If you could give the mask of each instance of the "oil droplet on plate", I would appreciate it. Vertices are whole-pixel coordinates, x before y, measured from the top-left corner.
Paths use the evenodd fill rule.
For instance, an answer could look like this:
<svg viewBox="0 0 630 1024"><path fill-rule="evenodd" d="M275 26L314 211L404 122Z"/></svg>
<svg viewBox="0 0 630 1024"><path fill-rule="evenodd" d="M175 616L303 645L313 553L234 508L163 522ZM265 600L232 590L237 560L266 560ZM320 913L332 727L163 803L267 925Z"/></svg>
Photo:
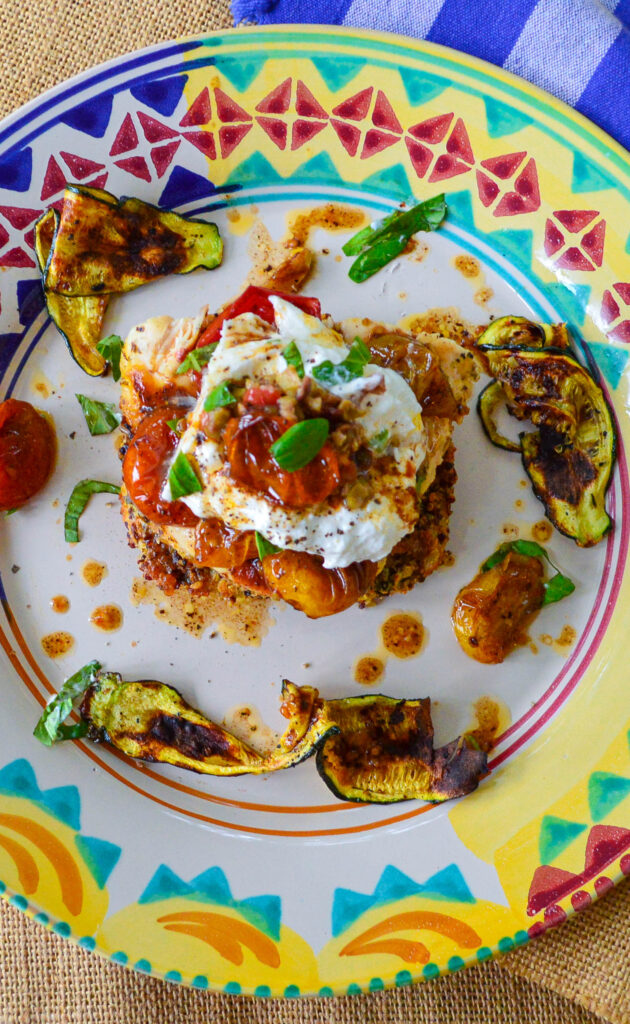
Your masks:
<svg viewBox="0 0 630 1024"><path fill-rule="evenodd" d="M390 616L382 625L381 629L383 644L388 653L399 658L408 658L419 654L424 644L425 632L422 622L417 616L407 613L397 613Z"/></svg>
<svg viewBox="0 0 630 1024"><path fill-rule="evenodd" d="M511 722L511 714L507 705L490 696L483 696L475 702L473 707L474 717L471 726L465 730L466 734L473 736L481 748L487 753L496 745L497 737L505 731Z"/></svg>
<svg viewBox="0 0 630 1024"><path fill-rule="evenodd" d="M552 534L552 526L547 520L541 520L533 525L532 530L532 535L537 542L545 542L549 540Z"/></svg>
<svg viewBox="0 0 630 1024"><path fill-rule="evenodd" d="M54 390L53 386L51 382L42 371L36 371L30 381L30 385L33 390L39 397L48 399L53 394Z"/></svg>
<svg viewBox="0 0 630 1024"><path fill-rule="evenodd" d="M370 655L358 658L354 666L354 677L356 682L363 685L372 685L381 679L385 667L382 660L376 656Z"/></svg>
<svg viewBox="0 0 630 1024"><path fill-rule="evenodd" d="M54 659L62 657L69 653L75 643L74 638L70 633L59 631L45 635L41 640L42 647L47 656Z"/></svg>
<svg viewBox="0 0 630 1024"><path fill-rule="evenodd" d="M107 574L107 568L106 564L98 562L94 560L88 560L83 565L81 571L82 577L85 583L91 587L95 587L99 585Z"/></svg>
<svg viewBox="0 0 630 1024"><path fill-rule="evenodd" d="M118 630L121 626L123 621L123 614L121 610L118 606L112 604L110 605L103 605L94 609L90 617L90 621L93 626L98 629L105 632L110 632Z"/></svg>
<svg viewBox="0 0 630 1024"><path fill-rule="evenodd" d="M63 595L56 595L51 599L50 604L52 610L57 613L62 614L67 613L70 607L69 599Z"/></svg>
<svg viewBox="0 0 630 1024"><path fill-rule="evenodd" d="M456 269L465 277L471 279L477 277L480 272L480 265L477 259L469 255L461 254L454 258L453 263Z"/></svg>

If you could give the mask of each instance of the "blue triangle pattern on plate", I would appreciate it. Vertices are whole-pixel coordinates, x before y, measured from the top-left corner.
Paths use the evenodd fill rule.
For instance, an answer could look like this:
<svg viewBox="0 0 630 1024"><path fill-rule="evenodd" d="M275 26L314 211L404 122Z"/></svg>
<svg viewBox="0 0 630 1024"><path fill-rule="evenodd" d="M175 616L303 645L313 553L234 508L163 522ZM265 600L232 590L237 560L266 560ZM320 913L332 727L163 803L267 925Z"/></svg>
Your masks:
<svg viewBox="0 0 630 1024"><path fill-rule="evenodd" d="M161 194L158 203L160 207L172 208L214 195L217 191L215 185L208 179L179 165L175 165Z"/></svg>
<svg viewBox="0 0 630 1024"><path fill-rule="evenodd" d="M102 93L84 102L64 113L60 119L66 125L94 138L102 138L107 130L112 113L113 103L113 95L109 93Z"/></svg>
<svg viewBox="0 0 630 1024"><path fill-rule="evenodd" d="M267 61L267 57L255 57L238 60L234 58L226 58L218 57L216 63L217 68L239 92L244 92L254 81Z"/></svg>
<svg viewBox="0 0 630 1024"><path fill-rule="evenodd" d="M29 761L22 758L12 761L0 770L0 791L11 795L18 796L37 801L41 800L42 794L37 783L36 775Z"/></svg>
<svg viewBox="0 0 630 1024"><path fill-rule="evenodd" d="M518 110L493 98L484 98L488 133L491 138L498 138L513 134L523 128L533 123L532 118Z"/></svg>
<svg viewBox="0 0 630 1024"><path fill-rule="evenodd" d="M461 871L457 865L453 863L433 875L422 884L423 893L427 896L436 896L442 898L470 904L476 903L476 899L467 884Z"/></svg>
<svg viewBox="0 0 630 1024"><path fill-rule="evenodd" d="M447 200L447 221L450 220L470 229L474 229L475 225L471 194L470 190L466 189L448 194Z"/></svg>
<svg viewBox="0 0 630 1024"><path fill-rule="evenodd" d="M592 289L587 285L576 285L572 283L553 282L547 285L547 291L554 302L569 324L584 325L586 310Z"/></svg>
<svg viewBox="0 0 630 1024"><path fill-rule="evenodd" d="M219 866L214 866L200 874L191 880L190 885L190 891L200 894L209 899L221 903L226 903L232 900L231 890L224 871Z"/></svg>
<svg viewBox="0 0 630 1024"><path fill-rule="evenodd" d="M319 184L326 184L336 186L344 184L343 180L339 174L332 160L327 153L322 153L306 161L295 170L288 180L292 182L299 181L313 181Z"/></svg>
<svg viewBox="0 0 630 1024"><path fill-rule="evenodd" d="M582 155L579 151L575 151L572 176L571 188L574 193L580 193L603 190L616 187L615 181L602 170Z"/></svg>
<svg viewBox="0 0 630 1024"><path fill-rule="evenodd" d="M545 815L542 820L539 835L539 852L541 864L548 865L557 857L581 834L588 828L586 824L566 820L555 816Z"/></svg>
<svg viewBox="0 0 630 1024"><path fill-rule="evenodd" d="M0 791L9 795L31 800L41 806L52 815L74 829L80 828L80 795L76 786L55 787L43 792L39 787L35 773L29 761L21 758L8 763L0 771Z"/></svg>
<svg viewBox="0 0 630 1024"><path fill-rule="evenodd" d="M588 346L602 375L614 390L618 386L627 364L630 356L627 350L615 346L611 343L597 343L589 342Z"/></svg>
<svg viewBox="0 0 630 1024"><path fill-rule="evenodd" d="M25 327L29 327L33 322L45 306L44 296L41 284L39 278L31 278L23 280L17 282L17 294L18 312L20 324Z"/></svg>
<svg viewBox="0 0 630 1024"><path fill-rule="evenodd" d="M504 229L488 233L487 238L488 242L511 260L516 265L528 271L531 267L533 248L533 231L528 229Z"/></svg>
<svg viewBox="0 0 630 1024"><path fill-rule="evenodd" d="M12 150L0 159L0 188L21 192L25 192L29 189L32 177L33 156L31 147L26 147L20 150Z"/></svg>
<svg viewBox="0 0 630 1024"><path fill-rule="evenodd" d="M138 903L142 904L175 896L189 895L192 891L190 884L184 881L166 865L162 864L157 869L139 898Z"/></svg>
<svg viewBox="0 0 630 1024"><path fill-rule="evenodd" d="M423 72L419 72L406 68L401 68L399 71L409 102L414 106L427 102L439 95L449 86L449 82L438 76Z"/></svg>
<svg viewBox="0 0 630 1024"><path fill-rule="evenodd" d="M221 191L225 191L227 186L242 188L247 186L258 187L283 182L284 180L260 152L255 152L238 165L230 174L225 185L221 187Z"/></svg>
<svg viewBox="0 0 630 1024"><path fill-rule="evenodd" d="M130 89L131 94L135 99L164 116L170 116L176 109L188 80L188 75L179 74L163 78L142 82Z"/></svg>
<svg viewBox="0 0 630 1024"><path fill-rule="evenodd" d="M47 790L43 793L41 798L53 815L76 830L80 830L80 814L81 804L79 792L76 786L70 785Z"/></svg>
<svg viewBox="0 0 630 1024"><path fill-rule="evenodd" d="M588 797L590 813L594 823L602 820L630 794L630 779L615 774L602 772L595 772L590 776L588 784Z"/></svg>
<svg viewBox="0 0 630 1024"><path fill-rule="evenodd" d="M75 839L75 843L99 888L103 889L122 852L121 848L115 844L95 837L88 837L77 835Z"/></svg>
<svg viewBox="0 0 630 1024"><path fill-rule="evenodd" d="M281 913L281 900L279 896L273 895L262 895L245 899L235 904L245 915L249 917L251 923L267 933L272 938L277 941L280 937Z"/></svg>
<svg viewBox="0 0 630 1024"><path fill-rule="evenodd" d="M324 80L329 89L333 92L337 91L356 77L356 76L365 65L365 60L346 59L334 57L312 57L312 62Z"/></svg>
<svg viewBox="0 0 630 1024"><path fill-rule="evenodd" d="M24 335L19 333L8 333L4 334L0 334L0 379L3 377L6 370L14 356L19 346L23 339Z"/></svg>
<svg viewBox="0 0 630 1024"><path fill-rule="evenodd" d="M406 171L402 164L397 164L372 174L365 178L361 184L364 189L386 195L396 200L409 200L413 193Z"/></svg>

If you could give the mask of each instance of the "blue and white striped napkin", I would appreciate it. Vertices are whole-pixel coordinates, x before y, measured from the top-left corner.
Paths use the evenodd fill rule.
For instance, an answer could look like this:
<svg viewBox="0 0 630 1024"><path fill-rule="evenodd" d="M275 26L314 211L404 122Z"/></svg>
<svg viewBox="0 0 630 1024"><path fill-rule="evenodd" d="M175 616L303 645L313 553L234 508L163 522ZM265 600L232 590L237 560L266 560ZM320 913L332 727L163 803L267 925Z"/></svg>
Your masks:
<svg viewBox="0 0 630 1024"><path fill-rule="evenodd" d="M236 24L244 20L261 24L335 24L388 31L430 40L474 55L501 66L543 88L578 109L630 150L630 0L231 0Z"/></svg>

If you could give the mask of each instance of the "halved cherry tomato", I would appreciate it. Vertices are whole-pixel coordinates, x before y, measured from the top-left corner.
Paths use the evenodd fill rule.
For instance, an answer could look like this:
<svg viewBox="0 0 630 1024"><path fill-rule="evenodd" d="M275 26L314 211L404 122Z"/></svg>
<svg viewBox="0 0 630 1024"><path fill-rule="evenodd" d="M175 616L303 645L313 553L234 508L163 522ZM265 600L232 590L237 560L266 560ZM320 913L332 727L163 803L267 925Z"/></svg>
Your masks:
<svg viewBox="0 0 630 1024"><path fill-rule="evenodd" d="M123 479L130 497L139 510L152 522L191 527L198 523L198 517L181 501L167 502L160 495L166 479L168 462L178 443L178 437L167 421L181 417L181 406L162 406L143 419L129 444L123 463Z"/></svg>
<svg viewBox="0 0 630 1024"><path fill-rule="evenodd" d="M261 407L267 405L273 405L281 397L282 392L279 388L268 385L261 385L247 388L244 393L242 400L245 405Z"/></svg>
<svg viewBox="0 0 630 1024"><path fill-rule="evenodd" d="M314 459L300 470L289 472L280 467L270 451L270 447L290 426L289 422L281 417L247 414L239 420L234 418L228 422L224 435L224 439L231 476L239 482L264 492L285 505L298 508L322 502L336 490L344 480L352 477L356 472L353 465L341 466L337 453L330 442L326 442Z"/></svg>
<svg viewBox="0 0 630 1024"><path fill-rule="evenodd" d="M9 398L0 404L0 510L8 510L21 507L43 487L53 468L56 449L55 431L53 425L29 403Z"/></svg>
<svg viewBox="0 0 630 1024"><path fill-rule="evenodd" d="M196 347L202 347L219 341L222 326L225 321L236 317L244 313L254 313L267 322L273 324L275 320L275 312L270 301L271 296L281 297L305 312L316 317L321 318L321 305L317 298L284 293L255 286L249 286L238 298L222 310L218 315L200 335L197 341Z"/></svg>
<svg viewBox="0 0 630 1024"><path fill-rule="evenodd" d="M230 528L220 518L212 517L197 521L195 532L195 563L200 566L221 569L232 569L251 559L257 558L258 554L254 531L241 532Z"/></svg>
<svg viewBox="0 0 630 1024"><path fill-rule="evenodd" d="M266 580L260 560L256 558L244 562L241 566L236 567L230 570L230 577L238 584L246 589L264 596L270 596L273 592Z"/></svg>

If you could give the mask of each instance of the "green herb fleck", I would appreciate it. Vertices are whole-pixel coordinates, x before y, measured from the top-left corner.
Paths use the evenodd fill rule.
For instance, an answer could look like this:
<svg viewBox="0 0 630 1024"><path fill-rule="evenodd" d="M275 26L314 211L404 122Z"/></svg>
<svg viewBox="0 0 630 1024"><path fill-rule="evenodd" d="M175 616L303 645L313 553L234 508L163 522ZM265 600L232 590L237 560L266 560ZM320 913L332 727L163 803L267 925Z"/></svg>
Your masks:
<svg viewBox="0 0 630 1024"><path fill-rule="evenodd" d="M110 433L120 425L122 416L113 403L107 403L91 399L81 394L74 395L81 406L90 434L94 436Z"/></svg>
<svg viewBox="0 0 630 1024"><path fill-rule="evenodd" d="M486 572L502 562L511 551L530 557L535 557L547 561L556 572L550 579L544 582L545 593L543 600L543 606L557 602L575 591L575 584L567 577L561 573L557 566L553 563L546 550L536 542L524 540L517 540L503 543L481 566L481 571Z"/></svg>
<svg viewBox="0 0 630 1024"><path fill-rule="evenodd" d="M87 505L92 494L99 493L107 493L120 494L120 486L106 482L88 479L84 479L75 485L68 501L65 512L64 523L64 535L67 542L75 543L79 541L78 522Z"/></svg>
<svg viewBox="0 0 630 1024"><path fill-rule="evenodd" d="M113 380L116 382L120 379L120 363L123 341L120 336L113 334L98 342L96 346L98 352L110 363L111 367Z"/></svg>
<svg viewBox="0 0 630 1024"><path fill-rule="evenodd" d="M385 450L389 442L390 435L388 430L385 428L369 438L368 443L369 447L377 454L382 454Z"/></svg>
<svg viewBox="0 0 630 1024"><path fill-rule="evenodd" d="M225 407L233 404L236 400L231 392L228 384L224 383L216 386L205 399L204 406L204 411L211 411L220 407Z"/></svg>
<svg viewBox="0 0 630 1024"><path fill-rule="evenodd" d="M292 341L283 349L282 354L288 364L294 367L300 380L304 377L304 364L299 350L296 344Z"/></svg>
<svg viewBox="0 0 630 1024"><path fill-rule="evenodd" d="M262 561L267 555L274 554L282 550L267 539L257 531L255 533L255 539L259 557Z"/></svg>
<svg viewBox="0 0 630 1024"><path fill-rule="evenodd" d="M75 739L85 735L88 730L88 722L82 721L69 727L63 724L72 711L75 702L92 683L96 674L101 667L99 662L93 661L83 667L66 681L60 690L47 705L35 727L33 735L46 746L50 746L54 743L62 740Z"/></svg>
<svg viewBox="0 0 630 1024"><path fill-rule="evenodd" d="M216 348L218 343L212 343L212 344L191 350L177 368L175 372L178 375L195 371L199 372L210 360Z"/></svg>
<svg viewBox="0 0 630 1024"><path fill-rule="evenodd" d="M314 418L295 423L269 448L279 466L289 472L294 472L301 469L312 461L320 451L328 436L329 430L329 421L324 418Z"/></svg>
<svg viewBox="0 0 630 1024"><path fill-rule="evenodd" d="M313 368L312 375L317 381L329 387L349 382L362 376L365 365L370 361L371 355L369 350L363 341L357 337L353 341L347 357L341 362L334 364L329 360L324 361Z"/></svg>
<svg viewBox="0 0 630 1024"><path fill-rule="evenodd" d="M173 462L169 471L168 478L172 500L176 500L193 493L202 491L202 486L197 475L186 454L180 451Z"/></svg>
<svg viewBox="0 0 630 1024"><path fill-rule="evenodd" d="M350 239L343 247L344 254L358 256L349 269L349 277L356 283L361 283L403 252L410 239L416 232L436 230L445 218L447 208L443 194L417 204L407 211L397 210L375 225L363 229Z"/></svg>

